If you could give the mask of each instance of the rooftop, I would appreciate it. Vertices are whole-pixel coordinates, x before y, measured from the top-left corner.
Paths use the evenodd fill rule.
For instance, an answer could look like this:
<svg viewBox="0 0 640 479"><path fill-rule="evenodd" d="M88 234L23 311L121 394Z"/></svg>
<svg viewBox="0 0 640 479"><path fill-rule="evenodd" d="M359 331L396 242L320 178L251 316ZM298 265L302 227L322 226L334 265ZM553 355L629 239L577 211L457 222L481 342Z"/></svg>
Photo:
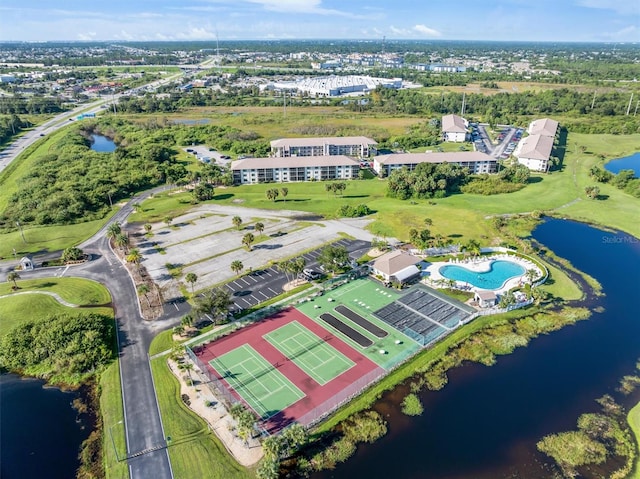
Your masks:
<svg viewBox="0 0 640 479"><path fill-rule="evenodd" d="M548 160L552 152L554 141L554 137L550 136L543 136L538 134L536 135L531 135L523 139L515 153L518 158L527 158L539 160Z"/></svg>
<svg viewBox="0 0 640 479"><path fill-rule="evenodd" d="M453 114L442 116L442 132L449 133L467 133L467 123L465 119L459 116Z"/></svg>
<svg viewBox="0 0 640 479"><path fill-rule="evenodd" d="M373 268L389 276L391 276L411 266L415 265L421 261L419 257L412 255L401 250L396 250L385 254L376 259L373 264Z"/></svg>
<svg viewBox="0 0 640 479"><path fill-rule="evenodd" d="M379 163L388 165L411 164L415 164L427 162L434 163L458 163L473 162L496 161L496 159L485 153L477 151L469 151L465 152L442 152L420 153L403 153L375 156L374 161Z"/></svg>
<svg viewBox="0 0 640 479"><path fill-rule="evenodd" d="M555 137L559 123L556 121L548 118L535 120L530 123L528 131L530 135L540 135L544 136Z"/></svg>
<svg viewBox="0 0 640 479"><path fill-rule="evenodd" d="M276 168L337 166L359 166L359 162L344 155L334 155L332 156L315 156L293 157L250 158L235 161L231 163L231 170L253 169Z"/></svg>
<svg viewBox="0 0 640 479"><path fill-rule="evenodd" d="M272 148L298 146L313 146L334 145L375 145L378 143L373 139L361 136L356 136L352 137L330 137L308 138L286 138L275 140L270 143Z"/></svg>

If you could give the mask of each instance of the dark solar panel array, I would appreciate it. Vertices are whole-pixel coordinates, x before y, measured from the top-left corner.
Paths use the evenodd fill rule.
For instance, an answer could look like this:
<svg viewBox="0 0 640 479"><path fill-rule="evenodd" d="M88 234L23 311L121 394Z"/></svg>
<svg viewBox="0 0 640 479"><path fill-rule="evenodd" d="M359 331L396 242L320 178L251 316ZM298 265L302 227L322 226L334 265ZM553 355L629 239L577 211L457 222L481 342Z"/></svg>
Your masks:
<svg viewBox="0 0 640 479"><path fill-rule="evenodd" d="M433 320L448 327L454 327L462 320L466 319L469 315L469 313L448 302L443 300L423 289L417 289L402 297L398 301L419 312Z"/></svg>
<svg viewBox="0 0 640 479"><path fill-rule="evenodd" d="M439 336L447 332L444 328L433 322L407 309L396 302L392 302L374 313L379 318L404 333L405 328L424 336L427 340L425 344L431 339Z"/></svg>

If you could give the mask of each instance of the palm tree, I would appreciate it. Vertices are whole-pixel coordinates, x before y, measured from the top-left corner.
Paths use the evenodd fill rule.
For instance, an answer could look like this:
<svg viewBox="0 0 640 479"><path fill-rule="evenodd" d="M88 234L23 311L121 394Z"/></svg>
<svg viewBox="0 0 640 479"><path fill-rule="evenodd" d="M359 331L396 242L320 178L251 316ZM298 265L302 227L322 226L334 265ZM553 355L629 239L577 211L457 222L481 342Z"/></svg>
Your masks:
<svg viewBox="0 0 640 479"><path fill-rule="evenodd" d="M531 268L532 269L528 269L525 274L527 280L532 284L537 276L538 276L538 272L535 269Z"/></svg>
<svg viewBox="0 0 640 479"><path fill-rule="evenodd" d="M188 314L181 319L181 323L180 324L185 327L190 327L192 326L194 322L194 317Z"/></svg>
<svg viewBox="0 0 640 479"><path fill-rule="evenodd" d="M144 226L145 231L147 234L151 232L152 228L152 225L150 223L146 223Z"/></svg>
<svg viewBox="0 0 640 479"><path fill-rule="evenodd" d="M126 253L128 245L129 245L129 238L126 234L122 233L119 233L114 239L114 245L119 248L120 248Z"/></svg>
<svg viewBox="0 0 640 479"><path fill-rule="evenodd" d="M106 235L108 239L115 239L117 235L121 234L121 232L122 232L120 223L116 222L115 222L111 224L110 224L107 229L106 231Z"/></svg>
<svg viewBox="0 0 640 479"><path fill-rule="evenodd" d="M132 263L134 263L139 270L139 266L142 259L142 255L138 249L134 248L134 249L130 250L129 254L126 257L126 261Z"/></svg>
<svg viewBox="0 0 640 479"><path fill-rule="evenodd" d="M243 222L242 218L238 216L234 216L232 219L232 222L234 226L235 226L237 230L240 230Z"/></svg>
<svg viewBox="0 0 640 479"><path fill-rule="evenodd" d="M251 245L255 240L255 236L251 233L247 233L243 236L242 240L242 244L246 246L247 246L248 250L251 251Z"/></svg>
<svg viewBox="0 0 640 479"><path fill-rule="evenodd" d="M286 198L288 194L288 188L284 187L280 189L280 191L282 195L285 202L286 202Z"/></svg>
<svg viewBox="0 0 640 479"><path fill-rule="evenodd" d="M242 262L238 260L234 260L231 264L230 267L232 271L236 274L238 274L244 267L243 263Z"/></svg>
<svg viewBox="0 0 640 479"><path fill-rule="evenodd" d="M167 226L170 226L173 220L173 218L169 216L164 218L164 221Z"/></svg>
<svg viewBox="0 0 640 479"><path fill-rule="evenodd" d="M185 277L185 281L191 285L192 295L194 294L194 286L197 281L198 278L196 274L192 272L188 273L187 273Z"/></svg>
<svg viewBox="0 0 640 479"><path fill-rule="evenodd" d="M261 234L264 230L264 224L261 222L257 222L254 226L255 231L259 234Z"/></svg>
<svg viewBox="0 0 640 479"><path fill-rule="evenodd" d="M7 280L8 282L10 281L14 283L13 289L15 290L18 289L17 283L16 281L21 278L20 277L19 273L15 271L10 271L7 276Z"/></svg>
<svg viewBox="0 0 640 479"><path fill-rule="evenodd" d="M150 289L147 284L142 283L138 285L137 286L137 291L138 295L140 295L144 296L147 302L149 307L151 307L149 298L147 296L150 291Z"/></svg>
<svg viewBox="0 0 640 479"><path fill-rule="evenodd" d="M295 280L301 273L302 273L306 265L306 261L304 257L299 257L294 260L290 261L290 270L293 275Z"/></svg>
<svg viewBox="0 0 640 479"><path fill-rule="evenodd" d="M186 371L187 371L189 378L189 385L193 386L193 381L192 377L191 372L193 369L194 368L192 363L190 362L186 362L182 365L182 369Z"/></svg>

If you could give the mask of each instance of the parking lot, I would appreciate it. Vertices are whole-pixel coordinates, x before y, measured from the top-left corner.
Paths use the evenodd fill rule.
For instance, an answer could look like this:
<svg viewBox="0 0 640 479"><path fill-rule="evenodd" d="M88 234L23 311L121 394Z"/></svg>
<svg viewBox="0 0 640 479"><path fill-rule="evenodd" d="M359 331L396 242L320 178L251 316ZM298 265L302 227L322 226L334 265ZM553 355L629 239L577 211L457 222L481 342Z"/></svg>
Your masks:
<svg viewBox="0 0 640 479"><path fill-rule="evenodd" d="M231 206L203 205L186 214L174 219L170 226L160 222L152 225L152 235L137 244L143 256L142 264L167 297L180 296L180 286L190 289L190 285L184 284L184 277L189 273L195 273L198 279L193 288L200 290L232 280L228 287L234 292L237 308L246 308L282 293L282 288L287 278L274 267L276 262L301 255L306 259L306 268L317 269L317 249L328 243L344 245L355 260L368 250L372 235L363 228L368 222L361 219L327 220L303 216L300 212L251 209ZM250 250L241 243L246 233L251 233L257 238ZM235 261L242 262L241 279L235 279L239 275L230 268ZM242 224L238 229L233 223L233 216L241 216ZM264 224L264 231L258 232L255 228L257 222ZM349 236L358 240L345 239L345 234Z"/></svg>

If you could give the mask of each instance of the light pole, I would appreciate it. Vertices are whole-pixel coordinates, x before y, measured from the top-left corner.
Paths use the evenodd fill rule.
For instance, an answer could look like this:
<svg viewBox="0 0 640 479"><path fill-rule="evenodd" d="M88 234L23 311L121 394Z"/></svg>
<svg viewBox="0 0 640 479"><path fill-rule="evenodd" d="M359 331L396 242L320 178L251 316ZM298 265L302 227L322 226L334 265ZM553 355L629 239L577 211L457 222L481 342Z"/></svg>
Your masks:
<svg viewBox="0 0 640 479"><path fill-rule="evenodd" d="M21 236L23 241L25 244L27 243L25 238L23 230L19 222L20 221L16 221L16 224L20 231Z"/></svg>

